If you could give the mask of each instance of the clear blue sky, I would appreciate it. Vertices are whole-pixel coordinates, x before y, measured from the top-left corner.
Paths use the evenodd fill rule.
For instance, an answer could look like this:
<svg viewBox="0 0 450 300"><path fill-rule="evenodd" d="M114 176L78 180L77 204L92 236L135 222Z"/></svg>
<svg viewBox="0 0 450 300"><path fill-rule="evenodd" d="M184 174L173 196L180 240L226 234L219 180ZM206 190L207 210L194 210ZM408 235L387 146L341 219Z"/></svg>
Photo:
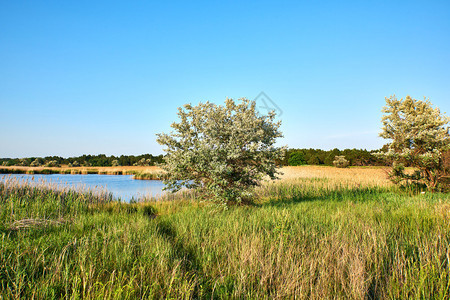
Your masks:
<svg viewBox="0 0 450 300"><path fill-rule="evenodd" d="M187 103L195 104L202 100L223 103L226 97L254 99L262 90L281 108L284 137L279 144L299 148L379 148L384 142L378 135L384 97L395 94L400 98L409 94L416 98L427 97L444 112L450 112L450 1L444 1L207 1L120 1L8 1L0 0L0 157L16 157L58 155L66 157L84 154L121 154L162 153L162 148L155 142L155 133L169 131L171 122L176 120L177 107Z"/></svg>

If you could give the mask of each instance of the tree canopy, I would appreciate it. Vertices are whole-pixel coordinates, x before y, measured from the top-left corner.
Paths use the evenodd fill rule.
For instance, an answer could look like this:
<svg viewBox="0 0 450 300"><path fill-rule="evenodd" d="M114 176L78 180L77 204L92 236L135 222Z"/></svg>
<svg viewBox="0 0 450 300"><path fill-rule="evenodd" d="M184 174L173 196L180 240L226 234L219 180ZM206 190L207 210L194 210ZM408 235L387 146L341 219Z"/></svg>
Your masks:
<svg viewBox="0 0 450 300"><path fill-rule="evenodd" d="M398 100L394 95L386 99L386 105L382 111L384 115L382 118L383 127L380 136L391 141L388 146L388 151L380 154L393 161L393 169L389 176L394 182L399 183L404 181L409 182L425 184L429 189L434 190L442 188L448 175L445 170L443 158L443 153L449 149L450 142L449 129L448 124L450 120L447 116L442 115L438 107L434 108L428 99L418 100L408 96L404 99ZM407 173L404 169L405 165L417 168L414 173Z"/></svg>
<svg viewBox="0 0 450 300"><path fill-rule="evenodd" d="M180 122L170 125L175 131L169 134L163 133L157 135L157 142L166 147L165 164L160 166L168 173L168 178L165 182L169 190L176 191L183 187L194 189L205 199L211 200L224 205L232 203L244 203L252 200L252 187L259 185L264 176L268 176L272 179L277 178L276 162L283 159L285 148L274 146L276 139L283 136L279 129L281 122L275 122L275 113L271 112L266 116L259 115L255 107L255 102L242 98L238 104L230 98L225 101L225 106L218 105L208 102L194 106L187 104L177 110Z"/></svg>

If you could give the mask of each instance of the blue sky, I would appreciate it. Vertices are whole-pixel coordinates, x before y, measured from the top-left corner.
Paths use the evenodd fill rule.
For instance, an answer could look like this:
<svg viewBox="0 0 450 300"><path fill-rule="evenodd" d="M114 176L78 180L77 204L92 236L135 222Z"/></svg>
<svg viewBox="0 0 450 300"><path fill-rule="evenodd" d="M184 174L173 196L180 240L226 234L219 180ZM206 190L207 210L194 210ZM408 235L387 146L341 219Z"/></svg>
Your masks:
<svg viewBox="0 0 450 300"><path fill-rule="evenodd" d="M158 1L0 1L0 157L16 157L58 155L66 157L87 154L162 154L162 148L155 142L155 133L168 132L180 105L204 101L222 103L227 98L254 98L263 90L284 113L280 116L285 137L278 144L298 148L380 148L384 142L378 135L384 97L396 94L400 99L408 94L420 99L426 96L444 112L450 112L450 1L440 1L234 1Z"/></svg>

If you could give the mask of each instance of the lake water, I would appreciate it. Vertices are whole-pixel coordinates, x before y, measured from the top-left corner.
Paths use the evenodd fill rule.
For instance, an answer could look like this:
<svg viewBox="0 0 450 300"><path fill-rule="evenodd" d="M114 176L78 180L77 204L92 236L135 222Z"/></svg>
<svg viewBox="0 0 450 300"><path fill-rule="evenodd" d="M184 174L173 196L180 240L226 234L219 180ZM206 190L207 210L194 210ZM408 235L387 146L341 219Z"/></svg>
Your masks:
<svg viewBox="0 0 450 300"><path fill-rule="evenodd" d="M113 194L115 198L119 198L123 201L129 202L132 199L136 199L153 197L157 197L163 194L162 188L165 186L160 180L138 180L132 179L132 175L99 175L95 174L81 175L59 174L44 175L40 174L29 175L23 174L0 174L0 181L4 181L7 178L16 178L21 181L27 180L31 182L38 182L42 180L63 187L69 187L77 189L105 189Z"/></svg>

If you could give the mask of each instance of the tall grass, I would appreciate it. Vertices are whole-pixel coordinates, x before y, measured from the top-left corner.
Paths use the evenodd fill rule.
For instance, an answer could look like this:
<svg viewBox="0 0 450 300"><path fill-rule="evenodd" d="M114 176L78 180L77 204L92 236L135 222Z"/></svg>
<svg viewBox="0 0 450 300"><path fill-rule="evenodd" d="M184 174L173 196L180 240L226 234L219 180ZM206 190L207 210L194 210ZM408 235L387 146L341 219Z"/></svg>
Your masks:
<svg viewBox="0 0 450 300"><path fill-rule="evenodd" d="M232 207L226 211L195 201L193 195L177 200L126 204L113 201L101 195L86 196L82 193L55 191L45 186L33 187L12 182L0 184L1 223L0 228L0 298L164 298L300 298L309 299L342 298L358 299L403 298L446 299L450 297L450 200L447 194L425 194L398 190L384 183L360 182L323 176L307 178L295 178L266 185L257 191L260 200L254 206ZM63 222L38 223L23 227L15 225L24 218Z"/></svg>
<svg viewBox="0 0 450 300"><path fill-rule="evenodd" d="M113 167L98 167L94 168L88 167L34 167L13 166L9 167L0 167L0 174L88 174L111 175L133 175L133 179L148 180L161 180L165 178L165 173L160 168L152 166L144 167L137 166Z"/></svg>

